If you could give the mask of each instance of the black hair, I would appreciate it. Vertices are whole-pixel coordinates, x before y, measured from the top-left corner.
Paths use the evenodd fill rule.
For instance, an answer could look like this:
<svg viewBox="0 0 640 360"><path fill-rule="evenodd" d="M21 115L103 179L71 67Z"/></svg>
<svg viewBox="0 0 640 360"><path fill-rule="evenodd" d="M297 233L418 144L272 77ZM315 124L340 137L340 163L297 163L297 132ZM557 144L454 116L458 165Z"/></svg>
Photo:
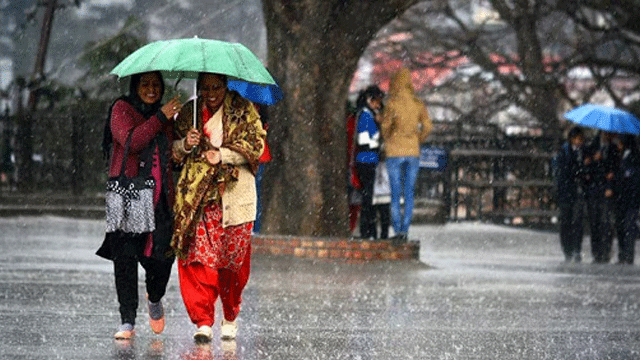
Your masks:
<svg viewBox="0 0 640 360"><path fill-rule="evenodd" d="M146 73L139 73L131 75L130 81L129 92L129 97L134 97L139 99L138 92L137 94L137 89L139 85L143 75L151 73L155 73L159 77L160 81L162 87L160 93L160 100L164 96L165 86L164 82L163 77L160 71L153 71Z"/></svg>
<svg viewBox="0 0 640 360"><path fill-rule="evenodd" d="M578 136L584 136L584 133L581 127L577 126L573 126L569 131L567 137L570 140Z"/></svg>
<svg viewBox="0 0 640 360"><path fill-rule="evenodd" d="M161 100L164 95L165 87L163 77L160 71L152 71L152 72L132 74L130 78L129 89L129 94L118 98L112 103L109 109L104 128L102 147L104 159L108 159L110 154L113 141L110 123L113 107L117 101L122 100L126 101L130 104L146 118L148 118L157 113L161 107ZM145 104L139 96L137 89L140 83L142 76L149 73L154 73L158 75L162 87L161 88L159 99L155 104Z"/></svg>
<svg viewBox="0 0 640 360"><path fill-rule="evenodd" d="M370 85L370 86L360 92L356 101L356 107L359 109L368 106L367 99L381 99L384 97L384 93L378 86L374 85Z"/></svg>
<svg viewBox="0 0 640 360"><path fill-rule="evenodd" d="M202 72L198 74L196 85L196 91L199 91L201 82L203 79L205 75L215 75L221 77L225 86L227 86L228 81L228 77L227 75L215 73Z"/></svg>

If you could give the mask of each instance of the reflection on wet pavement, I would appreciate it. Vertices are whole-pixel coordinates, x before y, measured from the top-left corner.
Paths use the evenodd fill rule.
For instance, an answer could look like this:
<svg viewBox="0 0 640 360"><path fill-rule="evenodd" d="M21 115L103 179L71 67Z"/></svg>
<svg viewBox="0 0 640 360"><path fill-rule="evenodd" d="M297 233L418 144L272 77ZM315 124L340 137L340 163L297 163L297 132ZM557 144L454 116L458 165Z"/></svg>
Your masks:
<svg viewBox="0 0 640 360"><path fill-rule="evenodd" d="M148 328L146 307L139 307L135 339L125 342L112 340L119 321L111 264L93 255L103 236L102 222L49 217L0 219L0 329L0 358L5 359L402 359L640 359L640 266L596 265L588 264L588 238L585 242L582 264L563 264L556 234L477 224L449 224L445 226L413 226L410 235L421 240L421 262L349 264L266 257L254 257L251 279L244 294L237 341L221 341L219 325L215 327L211 344L195 344L192 337L196 327L188 321L174 271L164 300L167 322L165 333L156 335ZM141 270L140 293L144 292Z"/></svg>

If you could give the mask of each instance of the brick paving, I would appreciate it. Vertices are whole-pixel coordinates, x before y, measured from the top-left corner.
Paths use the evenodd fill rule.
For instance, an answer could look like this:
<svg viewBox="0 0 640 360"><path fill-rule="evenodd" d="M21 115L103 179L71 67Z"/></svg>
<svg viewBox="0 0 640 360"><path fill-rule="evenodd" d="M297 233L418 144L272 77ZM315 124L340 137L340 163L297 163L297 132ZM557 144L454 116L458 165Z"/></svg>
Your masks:
<svg viewBox="0 0 640 360"><path fill-rule="evenodd" d="M253 253L281 256L291 256L299 258L320 259L340 259L353 261L406 260L418 260L420 249L419 242L414 241L399 245L395 245L391 240L379 240L375 241L349 238L325 238L275 235L254 235L252 242Z"/></svg>

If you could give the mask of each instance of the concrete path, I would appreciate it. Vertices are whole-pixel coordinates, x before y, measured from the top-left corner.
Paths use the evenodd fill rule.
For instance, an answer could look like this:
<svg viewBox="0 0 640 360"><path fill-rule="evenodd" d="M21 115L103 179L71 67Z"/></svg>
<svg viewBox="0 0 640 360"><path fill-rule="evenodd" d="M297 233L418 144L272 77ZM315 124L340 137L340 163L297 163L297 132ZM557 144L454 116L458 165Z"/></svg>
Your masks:
<svg viewBox="0 0 640 360"><path fill-rule="evenodd" d="M245 292L237 341L221 342L217 326L214 341L207 347L195 345L191 337L195 328L189 321L181 300L175 271L165 298L168 325L163 335L153 335L148 327L146 307L139 308L136 340L123 343L111 339L119 320L111 263L93 255L102 238L103 222L55 217L0 218L0 337L0 359L538 359L640 359L640 266L591 265L586 241L582 264L563 264L556 234L469 223L412 227L410 236L421 241L421 262L384 262L357 264L255 256L251 279ZM140 270L141 304L144 291Z"/></svg>

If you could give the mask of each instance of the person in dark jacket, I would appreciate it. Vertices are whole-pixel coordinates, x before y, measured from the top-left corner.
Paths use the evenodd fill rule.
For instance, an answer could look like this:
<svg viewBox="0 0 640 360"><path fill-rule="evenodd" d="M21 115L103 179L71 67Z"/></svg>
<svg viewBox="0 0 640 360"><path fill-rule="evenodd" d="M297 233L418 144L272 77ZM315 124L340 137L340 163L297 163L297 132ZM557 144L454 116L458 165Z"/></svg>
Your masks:
<svg viewBox="0 0 640 360"><path fill-rule="evenodd" d="M615 182L615 199L618 246L619 247L618 260L618 264L633 264L635 252L635 243L638 236L638 228L637 223L640 206L640 153L637 142L634 136L626 134L620 137L620 141L617 142L621 155L620 163Z"/></svg>
<svg viewBox="0 0 640 360"><path fill-rule="evenodd" d="M567 140L560 150L555 159L556 200L559 208L560 222L560 238L561 246L565 256L566 261L580 262L583 231L582 223L584 202L583 200L581 184L583 156L584 136L582 129L578 127L574 127L568 133Z"/></svg>
<svg viewBox="0 0 640 360"><path fill-rule="evenodd" d="M161 300L165 293L174 258L171 254L172 218L171 208L174 194L172 171L170 164L173 135L172 118L180 111L181 105L176 97L163 106L161 102L164 92L164 84L160 71L132 75L129 95L119 98L113 103L105 128L103 151L110 156L109 178L119 176L124 161L124 172L129 177L137 176L142 163L151 163L151 175L155 178L154 206L156 230L151 233L139 234L128 234L120 232L107 233L97 255L113 261L114 265L115 281L121 319L121 325L113 337L117 339L129 339L133 337L138 300L138 262L146 270L146 285L150 327L156 333L162 333L165 323L164 312ZM125 144L131 133L129 152L124 160Z"/></svg>
<svg viewBox="0 0 640 360"><path fill-rule="evenodd" d="M356 145L355 163L358 176L361 183L362 202L360 220L360 237L368 239L376 239L376 213L373 204L373 194L376 170L379 161L381 140L380 135L380 129L376 118L382 106L383 93L377 86L373 85L362 91L356 103L358 109L356 117L357 121L356 130L357 132L355 141Z"/></svg>
<svg viewBox="0 0 640 360"><path fill-rule="evenodd" d="M583 176L585 191L585 197L587 205L587 211L590 229L591 249L594 263L606 263L610 262L614 225L613 182L619 163L619 150L612 140L616 137L615 133L602 131L585 147L584 170Z"/></svg>

